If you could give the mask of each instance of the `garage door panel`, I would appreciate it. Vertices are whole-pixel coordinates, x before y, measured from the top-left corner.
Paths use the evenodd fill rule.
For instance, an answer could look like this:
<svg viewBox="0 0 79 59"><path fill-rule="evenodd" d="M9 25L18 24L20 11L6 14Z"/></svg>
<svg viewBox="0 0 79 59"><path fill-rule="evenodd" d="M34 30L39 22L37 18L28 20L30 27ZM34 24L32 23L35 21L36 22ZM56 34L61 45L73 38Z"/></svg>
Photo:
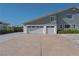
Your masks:
<svg viewBox="0 0 79 59"><path fill-rule="evenodd" d="M28 27L28 33L31 34L43 34L44 32L44 26L30 26L32 27ZM54 32L54 26L46 26L46 33L49 34L53 34Z"/></svg>
<svg viewBox="0 0 79 59"><path fill-rule="evenodd" d="M47 28L47 33L49 34L53 34L54 32L54 28Z"/></svg>
<svg viewBox="0 0 79 59"><path fill-rule="evenodd" d="M28 28L28 32L31 34L42 34L43 32L43 28Z"/></svg>
<svg viewBox="0 0 79 59"><path fill-rule="evenodd" d="M47 33L49 34L53 34L54 32L54 26L47 26Z"/></svg>

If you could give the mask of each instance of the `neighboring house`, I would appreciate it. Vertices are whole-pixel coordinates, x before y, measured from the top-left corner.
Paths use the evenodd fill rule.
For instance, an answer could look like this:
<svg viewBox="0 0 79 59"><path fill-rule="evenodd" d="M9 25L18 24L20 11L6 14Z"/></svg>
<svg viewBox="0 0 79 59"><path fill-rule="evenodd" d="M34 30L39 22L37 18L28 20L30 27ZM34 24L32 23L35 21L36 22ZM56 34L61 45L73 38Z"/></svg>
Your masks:
<svg viewBox="0 0 79 59"><path fill-rule="evenodd" d="M46 16L44 16L32 21L24 23L23 27L24 33L28 33L26 34L30 33L28 34L32 33L31 34L37 33L36 34L40 33L47 34L45 33L50 34L56 34L58 30L59 31L65 30L74 29L79 30L79 8L75 7L71 7L73 8L68 8L64 10L60 11L56 13L51 14Z"/></svg>
<svg viewBox="0 0 79 59"><path fill-rule="evenodd" d="M4 22L1 22L0 20L0 30L2 30L8 27L9 24Z"/></svg>

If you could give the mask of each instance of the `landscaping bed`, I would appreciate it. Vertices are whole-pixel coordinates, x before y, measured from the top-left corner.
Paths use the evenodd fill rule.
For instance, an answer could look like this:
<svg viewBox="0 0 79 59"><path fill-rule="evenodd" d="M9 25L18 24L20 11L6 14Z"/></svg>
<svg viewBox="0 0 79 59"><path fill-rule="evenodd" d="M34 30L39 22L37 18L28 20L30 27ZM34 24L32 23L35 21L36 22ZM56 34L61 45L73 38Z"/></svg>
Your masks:
<svg viewBox="0 0 79 59"><path fill-rule="evenodd" d="M14 27L10 28L11 27L0 30L0 34L5 34L10 33L21 32L23 31L22 27Z"/></svg>
<svg viewBox="0 0 79 59"><path fill-rule="evenodd" d="M59 31L58 34L79 34L79 30L62 30L64 31Z"/></svg>

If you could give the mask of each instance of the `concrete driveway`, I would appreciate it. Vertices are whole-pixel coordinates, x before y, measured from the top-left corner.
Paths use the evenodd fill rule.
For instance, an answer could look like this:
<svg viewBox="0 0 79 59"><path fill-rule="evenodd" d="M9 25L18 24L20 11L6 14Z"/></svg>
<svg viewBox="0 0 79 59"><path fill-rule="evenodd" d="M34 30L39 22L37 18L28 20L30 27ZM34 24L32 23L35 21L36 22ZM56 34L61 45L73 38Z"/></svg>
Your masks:
<svg viewBox="0 0 79 59"><path fill-rule="evenodd" d="M11 40L12 38L20 36L22 33L23 32L20 32L16 33L12 33L8 34L0 35L0 42L4 42L8 40Z"/></svg>
<svg viewBox="0 0 79 59"><path fill-rule="evenodd" d="M79 34L61 34L61 36L62 36L67 40L69 40L76 44L76 46L79 46Z"/></svg>
<svg viewBox="0 0 79 59"><path fill-rule="evenodd" d="M3 56L58 56L63 55L61 56L65 55L63 56L79 55L79 47L78 43L77 45L75 41L75 44L71 39L73 36L70 38L71 37L67 38L66 39L67 35L62 34L64 35L57 34L59 35L51 34L53 35L42 35L44 34L40 35L27 34L29 35L21 33L12 33L14 34L10 34L2 35L0 37L0 55Z"/></svg>

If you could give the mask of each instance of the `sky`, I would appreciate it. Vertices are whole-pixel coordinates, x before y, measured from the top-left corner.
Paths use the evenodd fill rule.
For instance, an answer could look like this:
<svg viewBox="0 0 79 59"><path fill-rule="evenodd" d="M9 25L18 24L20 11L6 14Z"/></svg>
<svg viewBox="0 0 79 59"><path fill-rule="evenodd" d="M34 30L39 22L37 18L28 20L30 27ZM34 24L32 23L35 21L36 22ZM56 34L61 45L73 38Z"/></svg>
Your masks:
<svg viewBox="0 0 79 59"><path fill-rule="evenodd" d="M63 10L64 8L75 7L79 7L79 4L77 3L72 4L68 3L62 3L64 4L60 3L61 4L56 3L42 4L43 3L40 4L36 3L38 4L33 3L29 4L25 3L21 3L17 4L19 3L15 4L11 3L7 4L9 3L3 4L0 3L0 21L10 23L8 24L14 25L14 26L23 24L25 22L29 22L27 21L33 20L39 17L43 16L56 12L60 10Z"/></svg>

